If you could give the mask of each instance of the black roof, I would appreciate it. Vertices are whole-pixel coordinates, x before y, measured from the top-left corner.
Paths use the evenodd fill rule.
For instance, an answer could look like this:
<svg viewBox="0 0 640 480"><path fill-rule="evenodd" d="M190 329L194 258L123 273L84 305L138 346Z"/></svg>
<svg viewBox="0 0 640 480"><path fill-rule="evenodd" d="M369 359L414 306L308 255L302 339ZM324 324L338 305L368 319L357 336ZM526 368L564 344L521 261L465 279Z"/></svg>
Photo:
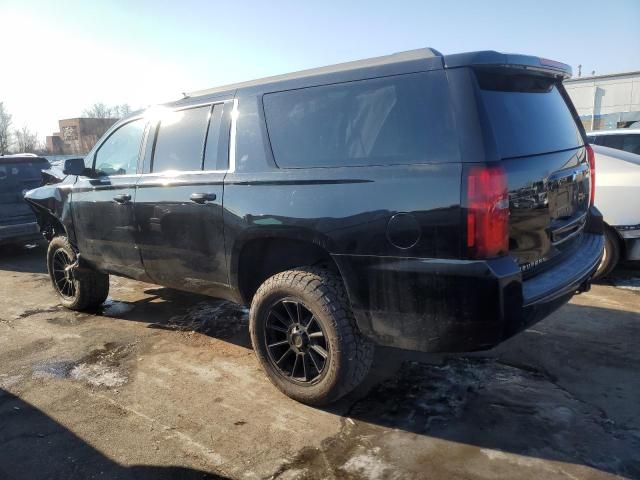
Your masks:
<svg viewBox="0 0 640 480"><path fill-rule="evenodd" d="M571 76L571 68L566 64L538 57L518 54L510 54L493 51L481 51L444 55L432 48L422 48L393 54L305 70L186 93L184 98L164 104L169 107L184 106L221 97L226 97L255 94L262 90L277 91L331 83L337 83L373 77L415 72L456 68L468 66L478 67L491 66L515 68L537 72L565 79Z"/></svg>
<svg viewBox="0 0 640 480"><path fill-rule="evenodd" d="M46 158L33 154L27 154L21 153L23 154L16 154L0 156L0 164L14 163L25 162L49 162Z"/></svg>
<svg viewBox="0 0 640 480"><path fill-rule="evenodd" d="M431 59L438 57L442 57L442 54L436 50L431 48L423 48L377 57L348 62L305 70L248 81L231 84L213 88L190 92L185 95L189 98L212 95L246 88L291 81L312 77L341 73L356 70L388 66L392 65ZM441 68L441 62L439 62Z"/></svg>

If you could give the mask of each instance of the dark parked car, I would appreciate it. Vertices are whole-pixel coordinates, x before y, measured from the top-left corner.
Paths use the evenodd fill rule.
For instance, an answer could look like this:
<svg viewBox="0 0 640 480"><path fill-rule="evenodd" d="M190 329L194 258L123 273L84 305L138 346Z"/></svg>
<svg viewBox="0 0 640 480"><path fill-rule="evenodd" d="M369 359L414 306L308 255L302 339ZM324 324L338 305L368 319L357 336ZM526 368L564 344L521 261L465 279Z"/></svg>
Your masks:
<svg viewBox="0 0 640 480"><path fill-rule="evenodd" d="M49 167L47 160L32 154L11 155L0 156L0 245L15 244L41 239L40 232L33 212L23 197L25 192L41 185L41 170Z"/></svg>
<svg viewBox="0 0 640 480"><path fill-rule="evenodd" d="M28 193L49 243L48 262L52 282L64 305L75 310L93 307L105 301L110 273L251 305L250 332L257 357L275 385L291 397L312 404L330 403L353 389L367 375L375 344L429 352L488 349L542 318L587 287L603 251L602 220L593 203L593 156L561 81L570 71L566 65L533 57L482 52L444 56L429 48L192 93L176 102L135 114L113 126L83 161L66 161L67 178L59 184L43 187Z"/></svg>

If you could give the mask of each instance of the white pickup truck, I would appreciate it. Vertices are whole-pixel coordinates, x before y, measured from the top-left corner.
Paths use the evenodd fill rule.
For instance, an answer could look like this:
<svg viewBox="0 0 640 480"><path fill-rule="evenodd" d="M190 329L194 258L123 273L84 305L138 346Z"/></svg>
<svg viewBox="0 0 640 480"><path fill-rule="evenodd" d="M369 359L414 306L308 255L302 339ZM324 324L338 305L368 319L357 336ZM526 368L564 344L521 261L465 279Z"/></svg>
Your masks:
<svg viewBox="0 0 640 480"><path fill-rule="evenodd" d="M592 145L596 158L596 185L595 204L602 213L607 226L605 230L606 236L604 256L596 274L597 277L603 277L610 273L620 260L640 260L640 155L598 145Z"/></svg>

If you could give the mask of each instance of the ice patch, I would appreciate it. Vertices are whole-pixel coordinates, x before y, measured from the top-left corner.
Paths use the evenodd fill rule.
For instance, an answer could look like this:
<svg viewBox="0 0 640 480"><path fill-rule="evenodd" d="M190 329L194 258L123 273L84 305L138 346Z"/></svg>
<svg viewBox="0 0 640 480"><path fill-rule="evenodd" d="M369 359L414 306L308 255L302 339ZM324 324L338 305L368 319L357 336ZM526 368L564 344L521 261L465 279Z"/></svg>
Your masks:
<svg viewBox="0 0 640 480"><path fill-rule="evenodd" d="M342 467L343 470L352 474L356 474L371 480L386 478L384 479L390 479L401 478L393 472L393 467L376 456L375 451L371 451L367 453L356 455L348 460Z"/></svg>
<svg viewBox="0 0 640 480"><path fill-rule="evenodd" d="M635 291L640 291L640 277L630 277L632 278L620 279L614 279L613 282L614 286L618 288Z"/></svg>
<svg viewBox="0 0 640 480"><path fill-rule="evenodd" d="M84 381L95 386L116 387L124 385L127 381L127 377L117 370L111 367L99 364L91 364L83 363L71 368L70 377L77 380Z"/></svg>
<svg viewBox="0 0 640 480"><path fill-rule="evenodd" d="M132 304L124 302L116 301L110 298L108 298L104 303L102 309L103 315L111 317L119 317L131 311L134 307Z"/></svg>

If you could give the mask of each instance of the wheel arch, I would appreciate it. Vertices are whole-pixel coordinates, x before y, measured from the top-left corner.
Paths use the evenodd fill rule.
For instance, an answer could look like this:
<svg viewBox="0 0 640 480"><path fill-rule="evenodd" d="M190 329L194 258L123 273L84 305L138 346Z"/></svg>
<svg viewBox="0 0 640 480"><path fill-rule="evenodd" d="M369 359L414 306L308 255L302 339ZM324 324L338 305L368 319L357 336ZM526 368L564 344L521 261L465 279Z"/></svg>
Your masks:
<svg viewBox="0 0 640 480"><path fill-rule="evenodd" d="M71 199L71 190L68 185L62 184L56 184L54 185L46 185L30 191L25 194L25 199L34 212L41 232L45 238L49 241L54 237L60 235L65 235L74 246L75 244L75 237L73 233L70 201Z"/></svg>
<svg viewBox="0 0 640 480"><path fill-rule="evenodd" d="M262 283L270 277L278 273L298 267L320 265L340 274L338 267L330 253L327 242L311 235L298 232L293 236L290 231L287 235L270 233L266 235L254 236L246 238L241 242L237 242L230 259L230 283L237 290L240 300L245 304L250 304L254 294Z"/></svg>

